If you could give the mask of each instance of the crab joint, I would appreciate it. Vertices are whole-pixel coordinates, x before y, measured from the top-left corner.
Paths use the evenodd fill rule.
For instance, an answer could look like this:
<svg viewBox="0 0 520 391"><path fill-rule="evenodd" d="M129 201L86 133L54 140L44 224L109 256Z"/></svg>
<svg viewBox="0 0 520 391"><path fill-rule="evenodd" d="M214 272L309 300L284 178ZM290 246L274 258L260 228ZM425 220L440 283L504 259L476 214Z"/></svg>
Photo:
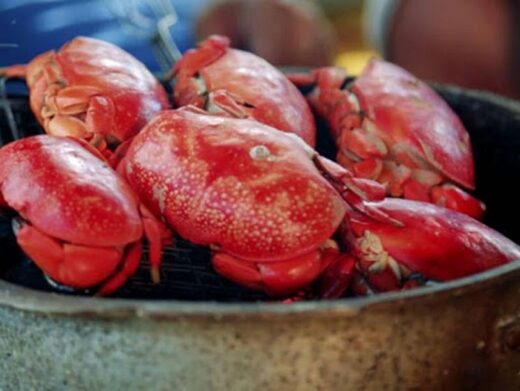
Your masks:
<svg viewBox="0 0 520 391"><path fill-rule="evenodd" d="M359 247L365 261L373 262L368 271L372 273L377 273L382 271L388 267L392 270L396 277L401 281L402 275L398 262L390 255L385 251L380 238L375 234L367 230L366 230L361 238L359 238Z"/></svg>

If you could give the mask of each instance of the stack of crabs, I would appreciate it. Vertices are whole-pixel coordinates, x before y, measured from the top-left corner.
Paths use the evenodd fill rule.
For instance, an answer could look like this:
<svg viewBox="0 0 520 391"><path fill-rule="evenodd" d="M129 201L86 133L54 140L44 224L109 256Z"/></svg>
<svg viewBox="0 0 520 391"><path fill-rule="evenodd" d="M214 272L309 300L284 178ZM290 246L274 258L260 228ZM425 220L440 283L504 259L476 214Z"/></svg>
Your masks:
<svg viewBox="0 0 520 391"><path fill-rule="evenodd" d="M57 51L43 53L27 64L0 69L3 76L27 79L31 109L47 134L17 140L0 149L0 207L17 213L14 228L18 244L46 275L57 283L78 289L93 288L100 296L115 293L136 271L143 255L142 240L148 240L152 281L159 282L162 249L176 234L196 244L211 247L214 271L234 282L279 298L291 297L312 287L315 297L330 298L410 288L428 281L445 281L477 273L520 258L520 247L480 222L486 207L469 193L474 189L474 166L469 136L460 120L432 89L399 67L381 60L372 60L355 80L338 68L327 68L287 76L254 54L230 48L227 37L212 36L184 55L172 70L174 110L164 88L140 62L116 46L90 38L76 38ZM313 112L327 121L338 151L335 163L314 150L317 136ZM310 92L304 97L296 86L303 87Z"/></svg>

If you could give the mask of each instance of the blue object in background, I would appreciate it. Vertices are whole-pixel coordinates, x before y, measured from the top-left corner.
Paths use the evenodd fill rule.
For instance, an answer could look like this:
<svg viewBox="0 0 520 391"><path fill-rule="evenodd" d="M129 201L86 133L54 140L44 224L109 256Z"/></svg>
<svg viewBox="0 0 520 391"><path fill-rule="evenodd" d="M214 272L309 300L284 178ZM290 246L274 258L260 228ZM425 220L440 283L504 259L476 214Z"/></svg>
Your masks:
<svg viewBox="0 0 520 391"><path fill-rule="evenodd" d="M137 4L146 5L146 0L137 1L119 0L101 1L103 0L0 0L0 66L22 63L27 63L36 55L51 49L58 49L66 42L79 35L103 39L119 46L131 53L146 65L153 71L159 71L159 66L154 57L154 53L150 44L145 37L131 33L128 29L122 26L113 10L118 7L127 7ZM171 4L175 7L178 17L178 21L170 30L173 37L179 49L183 51L195 45L195 38L193 30L193 24L200 10L210 0L171 0Z"/></svg>

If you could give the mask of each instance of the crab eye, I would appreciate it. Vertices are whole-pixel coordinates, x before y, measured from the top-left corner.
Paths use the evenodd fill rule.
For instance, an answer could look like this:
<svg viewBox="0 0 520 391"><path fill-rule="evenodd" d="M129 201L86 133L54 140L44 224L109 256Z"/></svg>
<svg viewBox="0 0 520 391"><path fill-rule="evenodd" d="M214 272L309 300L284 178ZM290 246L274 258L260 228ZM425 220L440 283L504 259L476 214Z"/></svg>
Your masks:
<svg viewBox="0 0 520 391"><path fill-rule="evenodd" d="M258 145L253 147L252 147L249 152L250 157L254 160L268 160L271 155L271 153L267 146L262 145Z"/></svg>

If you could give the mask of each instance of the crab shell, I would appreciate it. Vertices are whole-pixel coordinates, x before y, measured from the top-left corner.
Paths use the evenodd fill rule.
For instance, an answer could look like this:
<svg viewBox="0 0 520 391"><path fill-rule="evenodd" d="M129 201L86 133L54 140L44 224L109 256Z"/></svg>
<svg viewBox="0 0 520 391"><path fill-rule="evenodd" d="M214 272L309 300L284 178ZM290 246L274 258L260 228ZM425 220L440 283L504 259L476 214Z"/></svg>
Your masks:
<svg viewBox="0 0 520 391"><path fill-rule="evenodd" d="M48 276L60 284L81 289L103 284L98 293L108 294L120 287L136 270L141 257L141 240L143 236L147 217L143 217L135 194L120 176L90 151L97 152L90 145L75 139L41 135L19 140L0 148L0 205L15 210L23 221L15 233L20 246Z"/></svg>
<svg viewBox="0 0 520 391"><path fill-rule="evenodd" d="M254 121L198 113L187 108L162 113L149 123L133 141L123 162L123 173L131 185L153 212L163 216L170 226L183 237L197 244L219 246L221 250L245 260L280 261L314 250L333 234L345 213L345 205L341 197L316 168L301 140Z"/></svg>
<svg viewBox="0 0 520 391"><path fill-rule="evenodd" d="M493 268L515 260L520 260L520 247L493 229L464 214L431 204L412 200L388 198L382 201L366 203L400 222L401 226L377 221L355 211L349 211L346 215L343 236L351 247L359 267L365 274L371 286L380 291L392 290L401 288L411 274L418 273L428 280L445 281L467 276Z"/></svg>
<svg viewBox="0 0 520 391"><path fill-rule="evenodd" d="M358 99L362 110L365 110L367 115L388 138L387 145L403 144L418 156L425 160L452 181L469 189L474 189L474 169L472 151L469 135L461 122L444 100L427 85L396 65L373 58L352 85L352 90Z"/></svg>
<svg viewBox="0 0 520 391"><path fill-rule="evenodd" d="M187 51L175 66L174 71L175 78L174 99L178 106L193 105L209 111L227 111L241 117L249 117L280 130L297 134L311 146L315 146L316 131L315 122L310 107L298 89L277 69L263 59L251 53L230 48L228 38L221 36L211 36L200 44L198 48Z"/></svg>
<svg viewBox="0 0 520 391"><path fill-rule="evenodd" d="M73 136L90 141L102 151L107 144L114 146L132 137L158 112L169 107L168 98L165 90L145 66L130 54L118 47L107 42L91 38L79 37L66 44L58 51L49 51L34 58L25 68L16 65L3 71L16 77L25 75L30 92L30 106L38 120L48 134L62 136Z"/></svg>

